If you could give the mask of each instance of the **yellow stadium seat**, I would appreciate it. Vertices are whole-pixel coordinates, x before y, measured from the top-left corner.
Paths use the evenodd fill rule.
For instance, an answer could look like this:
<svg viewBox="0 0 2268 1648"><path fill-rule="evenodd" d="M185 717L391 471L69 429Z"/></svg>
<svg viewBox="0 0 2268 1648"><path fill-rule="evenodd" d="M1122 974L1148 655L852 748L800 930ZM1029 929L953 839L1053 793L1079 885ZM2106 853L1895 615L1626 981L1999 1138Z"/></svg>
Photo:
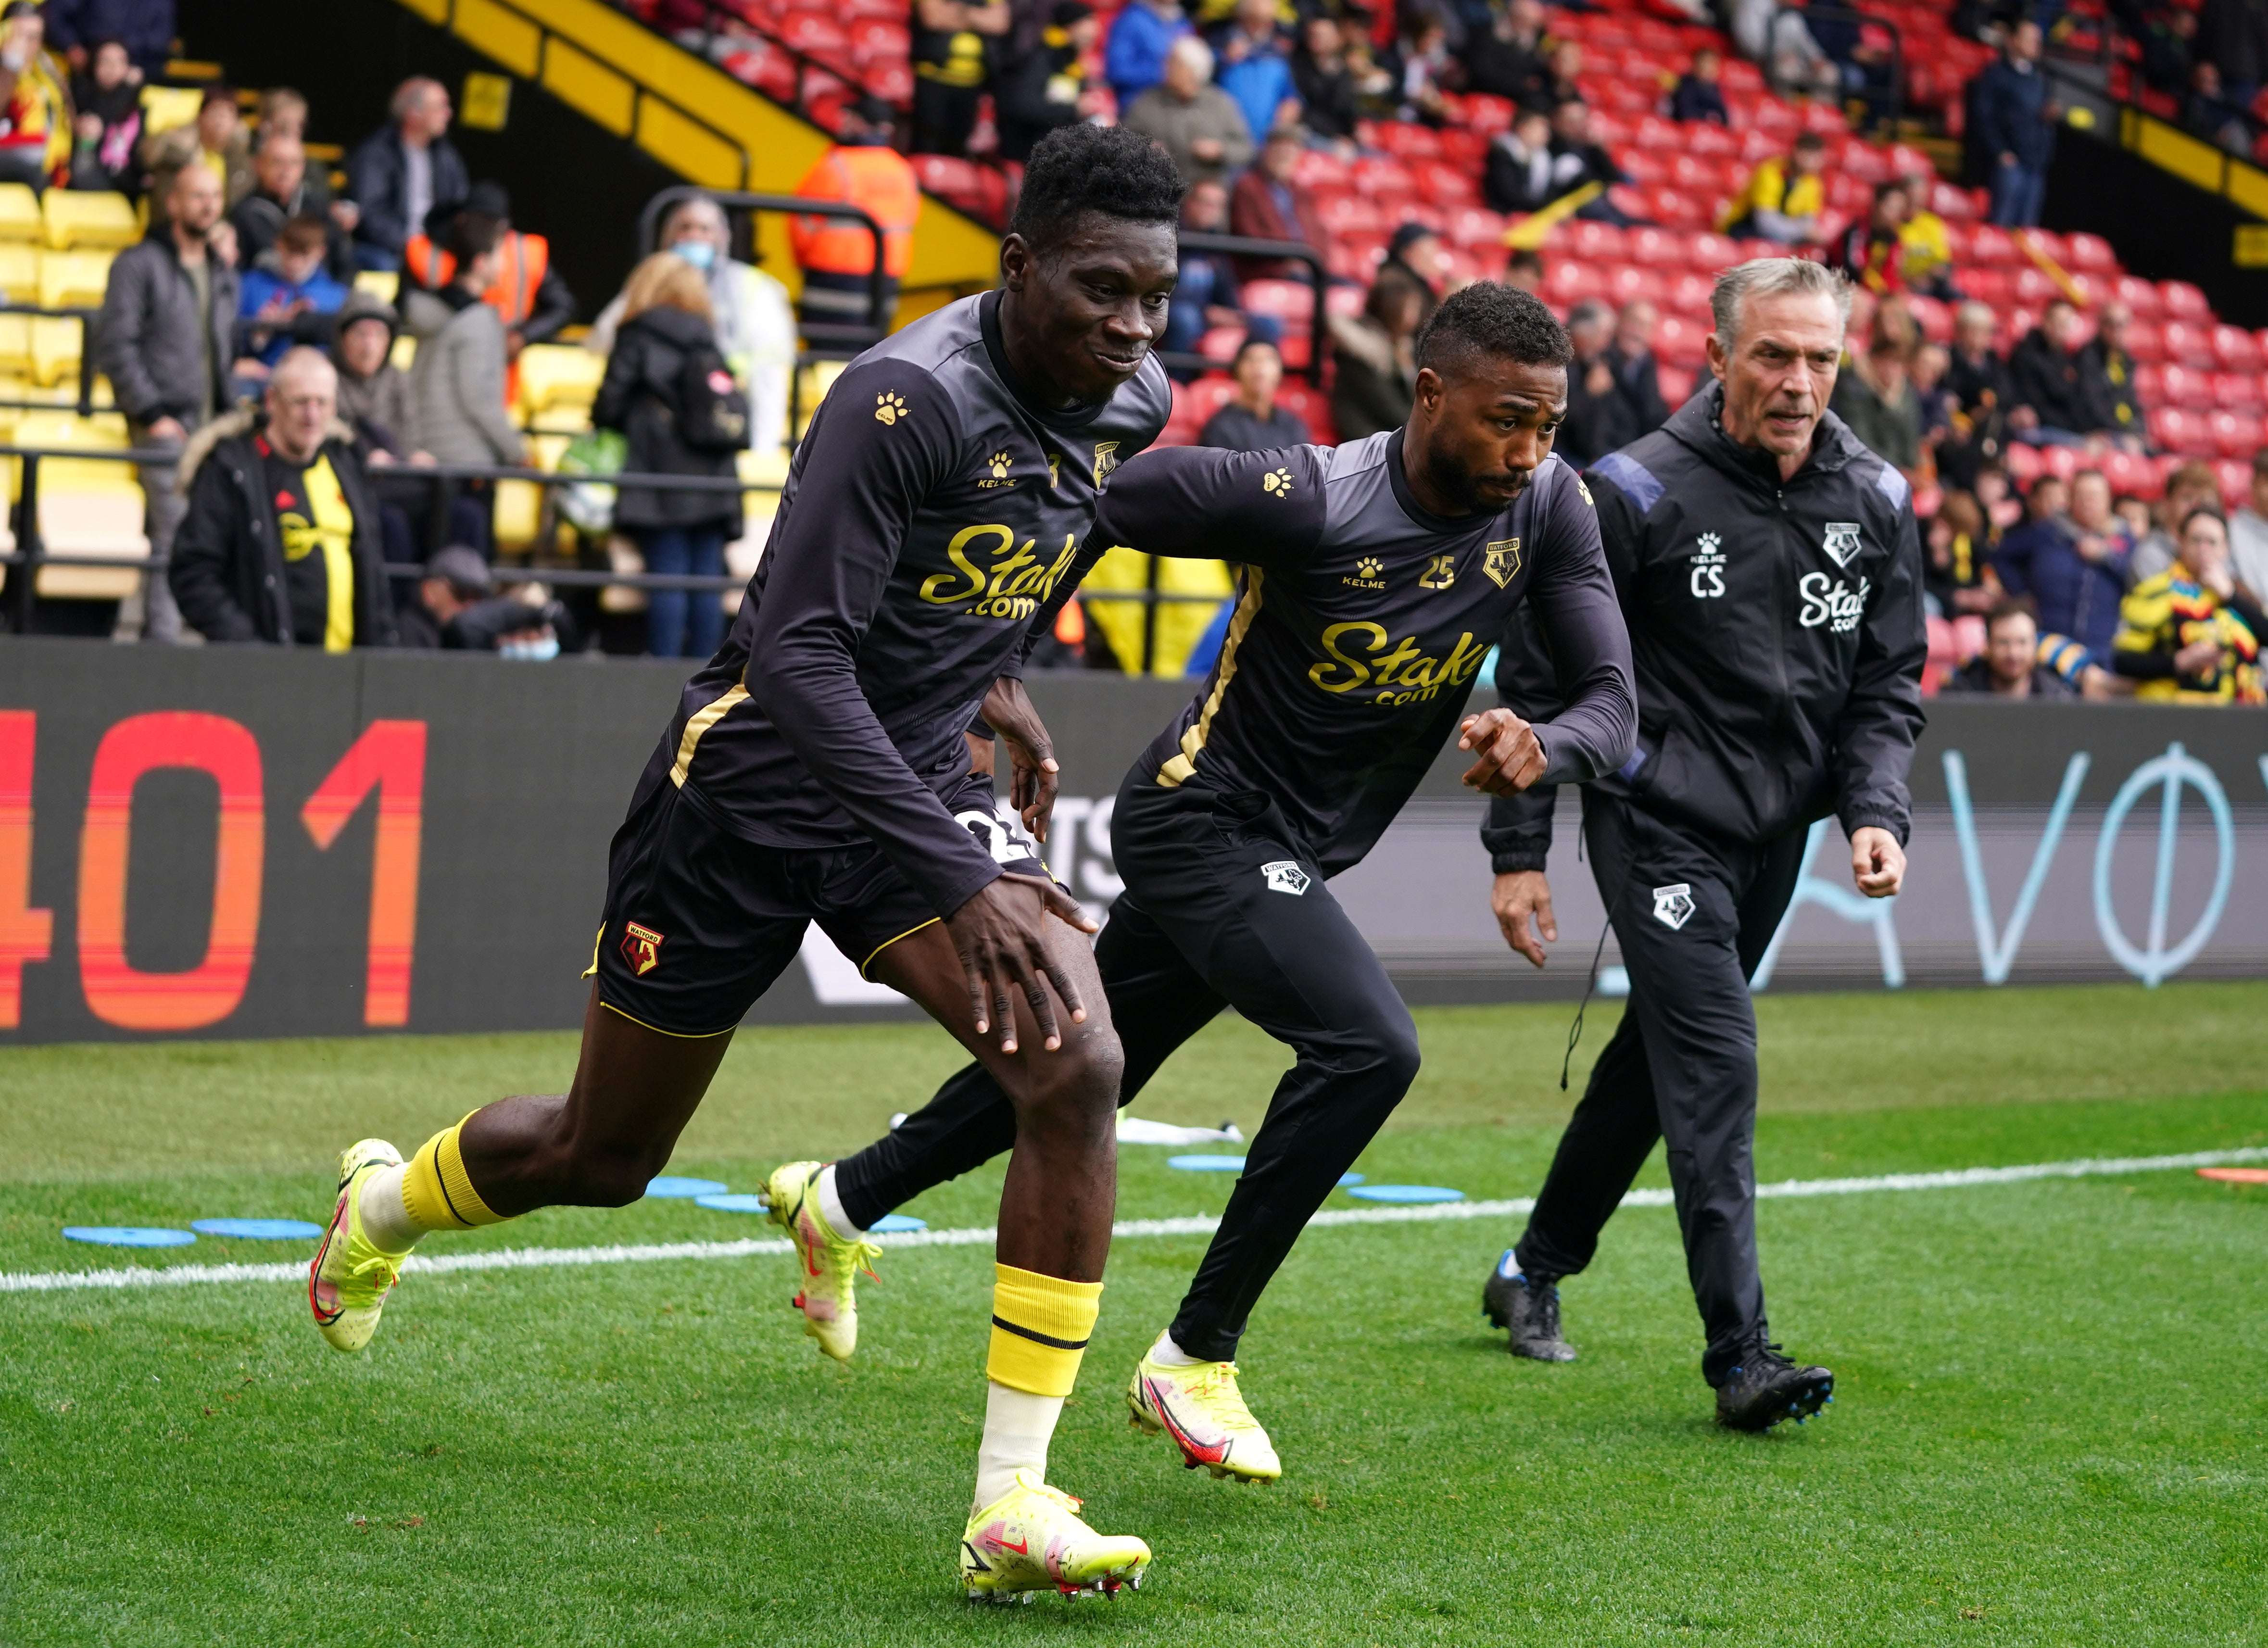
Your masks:
<svg viewBox="0 0 2268 1648"><path fill-rule="evenodd" d="M525 349L519 358L519 409L525 419L533 420L556 408L587 413L605 374L605 358L578 347L538 344Z"/></svg>
<svg viewBox="0 0 2268 1648"><path fill-rule="evenodd" d="M41 254L38 274L39 302L43 308L101 308L114 251L106 250L65 252L50 250Z"/></svg>
<svg viewBox="0 0 2268 1648"><path fill-rule="evenodd" d="M357 273L353 283L356 291L390 305L395 302L399 290L400 276L397 272L366 270Z"/></svg>
<svg viewBox="0 0 2268 1648"><path fill-rule="evenodd" d="M23 412L17 423L14 445L38 448L108 451L127 450L132 443L123 414L100 413L84 419L70 409ZM132 466L102 461L82 466L110 475L132 478Z"/></svg>
<svg viewBox="0 0 2268 1648"><path fill-rule="evenodd" d="M43 227L38 198L26 183L11 182L0 185L0 241L38 243L42 239Z"/></svg>
<svg viewBox="0 0 2268 1648"><path fill-rule="evenodd" d="M846 367L847 363L832 361L810 362L799 370L795 406L799 416L791 437L799 439L806 430L824 396Z"/></svg>
<svg viewBox="0 0 2268 1648"><path fill-rule="evenodd" d="M406 332L397 335L389 355L390 363L400 372L407 374L414 365L416 346L416 338Z"/></svg>
<svg viewBox="0 0 2268 1648"><path fill-rule="evenodd" d="M31 340L33 375L40 384L51 386L76 379L81 364L85 327L76 317L33 317Z"/></svg>
<svg viewBox="0 0 2268 1648"><path fill-rule="evenodd" d="M31 339L31 317L20 314L0 313L0 372L28 379L34 372Z"/></svg>
<svg viewBox="0 0 2268 1648"><path fill-rule="evenodd" d="M41 255L37 247L26 243L0 241L0 291L11 302L30 305L40 303Z"/></svg>
<svg viewBox="0 0 2268 1648"><path fill-rule="evenodd" d="M195 122L204 96L202 88L194 86L180 87L144 85L141 97L147 130L153 135Z"/></svg>
<svg viewBox="0 0 2268 1648"><path fill-rule="evenodd" d="M40 534L48 554L95 556L132 563L146 561L151 548L144 530L144 497L131 466L81 460L48 460L41 463L39 508ZM97 567L42 567L36 587L41 595L54 598L121 599L134 592L144 575L139 565L122 565L116 570Z"/></svg>
<svg viewBox="0 0 2268 1648"><path fill-rule="evenodd" d="M93 247L118 250L135 244L143 235L134 206L123 195L110 193L49 188L41 199L45 245L56 251Z"/></svg>
<svg viewBox="0 0 2268 1648"><path fill-rule="evenodd" d="M502 480L496 483L493 519L496 542L499 551L521 552L535 544L539 535L543 502L543 488L531 482Z"/></svg>

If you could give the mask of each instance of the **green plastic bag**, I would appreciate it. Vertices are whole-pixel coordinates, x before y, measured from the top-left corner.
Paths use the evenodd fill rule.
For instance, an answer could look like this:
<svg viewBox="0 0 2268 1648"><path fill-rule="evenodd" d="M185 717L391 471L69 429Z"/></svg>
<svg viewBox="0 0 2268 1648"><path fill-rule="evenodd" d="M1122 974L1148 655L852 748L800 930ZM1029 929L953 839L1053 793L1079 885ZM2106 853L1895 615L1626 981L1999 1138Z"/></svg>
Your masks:
<svg viewBox="0 0 2268 1648"><path fill-rule="evenodd" d="M621 430L596 430L577 436L562 455L556 469L563 475L611 475L621 473L627 460L627 441ZM611 530L616 492L615 487L593 481L559 488L558 511L578 533L601 537Z"/></svg>

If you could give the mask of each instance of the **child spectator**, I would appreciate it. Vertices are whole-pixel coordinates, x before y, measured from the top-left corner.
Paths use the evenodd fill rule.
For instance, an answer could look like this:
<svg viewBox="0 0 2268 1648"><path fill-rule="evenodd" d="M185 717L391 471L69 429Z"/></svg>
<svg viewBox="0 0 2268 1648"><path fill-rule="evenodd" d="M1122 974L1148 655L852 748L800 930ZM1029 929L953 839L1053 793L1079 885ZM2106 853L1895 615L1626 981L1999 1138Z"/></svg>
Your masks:
<svg viewBox="0 0 2268 1648"><path fill-rule="evenodd" d="M1713 48L1704 47L1694 53L1690 67L1678 81L1669 98L1668 118L1680 122L1711 121L1728 128L1731 122L1721 89L1721 55Z"/></svg>
<svg viewBox="0 0 2268 1648"><path fill-rule="evenodd" d="M87 73L73 77L72 98L77 110L70 187L74 189L139 195L143 178L136 156L144 134L140 72L134 69L124 44L107 39L95 46Z"/></svg>
<svg viewBox="0 0 2268 1648"><path fill-rule="evenodd" d="M252 324L243 329L244 352L264 367L272 367L293 343L318 342L329 329L320 318L338 312L348 298L347 289L324 273L328 225L320 217L296 217L284 223L274 246L240 278L239 318Z"/></svg>

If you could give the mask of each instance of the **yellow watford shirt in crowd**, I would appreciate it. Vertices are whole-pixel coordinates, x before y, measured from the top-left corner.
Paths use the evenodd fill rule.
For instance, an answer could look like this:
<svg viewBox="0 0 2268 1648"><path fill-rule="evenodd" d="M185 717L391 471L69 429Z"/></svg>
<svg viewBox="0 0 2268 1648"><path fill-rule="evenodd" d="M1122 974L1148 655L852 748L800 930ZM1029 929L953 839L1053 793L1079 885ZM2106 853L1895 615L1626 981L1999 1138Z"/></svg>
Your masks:
<svg viewBox="0 0 2268 1648"><path fill-rule="evenodd" d="M1742 194L1727 204L1720 215L1719 229L1728 232L1747 224L1757 210L1775 211L1789 217L1816 217L1825 206L1823 187L1818 176L1796 173L1787 160L1775 157L1759 163Z"/></svg>
<svg viewBox="0 0 2268 1648"><path fill-rule="evenodd" d="M350 650L355 640L353 541L355 518L328 457L320 454L308 465L293 464L262 438L257 440L276 508L295 641L336 653Z"/></svg>
<svg viewBox="0 0 2268 1648"><path fill-rule="evenodd" d="M2121 660L2150 659L2151 674L2128 662L2118 673L2139 677L2135 694L2139 700L2194 703L2263 703L2264 695L2257 636L2243 619L2213 592L2197 584L2179 564L2139 584L2123 599L2122 628L2113 645ZM2215 666L2191 674L2179 674L2172 662L2173 655L2198 640L2218 643L2221 652Z"/></svg>

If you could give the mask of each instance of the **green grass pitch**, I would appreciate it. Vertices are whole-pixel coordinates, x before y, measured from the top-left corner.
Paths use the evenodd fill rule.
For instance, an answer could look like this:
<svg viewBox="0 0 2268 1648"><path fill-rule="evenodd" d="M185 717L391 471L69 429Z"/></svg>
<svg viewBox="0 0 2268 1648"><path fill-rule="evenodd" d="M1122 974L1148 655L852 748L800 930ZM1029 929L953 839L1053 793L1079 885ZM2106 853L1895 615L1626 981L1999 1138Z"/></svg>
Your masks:
<svg viewBox="0 0 2268 1648"><path fill-rule="evenodd" d="M1099 1333L1050 1471L1102 1528L1142 1534L1158 1557L1141 1594L999 1612L963 1605L951 1575L981 1418L990 1253L977 1247L890 1253L866 1289L859 1361L835 1367L795 1330L788 1262L769 1258L413 1276L364 1356L329 1352L288 1283L0 1295L0 1644L2260 1644L2268 1632L2268 1191L2161 1173L1761 1203L1760 1239L1776 1335L1837 1372L1837 1401L1820 1423L1756 1438L1715 1431L1670 1212L1626 1209L1565 1300L1577 1365L1514 1363L1476 1309L1484 1269L1516 1232L1492 1219L1311 1231L1256 1313L1242 1354L1248 1394L1288 1460L1272 1490L1216 1482L1127 1428L1119 1393L1136 1351L1168 1318L1203 1239L1125 1240L1114 1253ZM2268 1143L2268 983L1764 999L1763 1181L2197 1151ZM409 1145L488 1097L564 1085L573 1039L537 1036L13 1049L0 1056L0 1271L292 1258L292 1247L209 1240L174 1254L125 1254L62 1242L63 1223L166 1223L222 1214L325 1216L327 1159L365 1131ZM1420 1012L1426 1068L1403 1111L1359 1165L1374 1178L1450 1183L1477 1198L1532 1195L1570 1100L1557 1090L1564 1008ZM958 1062L931 1026L747 1033L672 1166L749 1188L777 1159L855 1147ZM1193 1043L1137 1108L1159 1120L1255 1126L1283 1056L1264 1036L1231 1021ZM426 1251L770 1234L760 1220L652 1201L616 1213L555 1210ZM1160 1149L1123 1151L1121 1218L1219 1211L1227 1181L1167 1171ZM998 1170L944 1188L911 1210L939 1226L990 1223ZM1601 1046L1614 1015L1594 1005L1585 1052Z"/></svg>

